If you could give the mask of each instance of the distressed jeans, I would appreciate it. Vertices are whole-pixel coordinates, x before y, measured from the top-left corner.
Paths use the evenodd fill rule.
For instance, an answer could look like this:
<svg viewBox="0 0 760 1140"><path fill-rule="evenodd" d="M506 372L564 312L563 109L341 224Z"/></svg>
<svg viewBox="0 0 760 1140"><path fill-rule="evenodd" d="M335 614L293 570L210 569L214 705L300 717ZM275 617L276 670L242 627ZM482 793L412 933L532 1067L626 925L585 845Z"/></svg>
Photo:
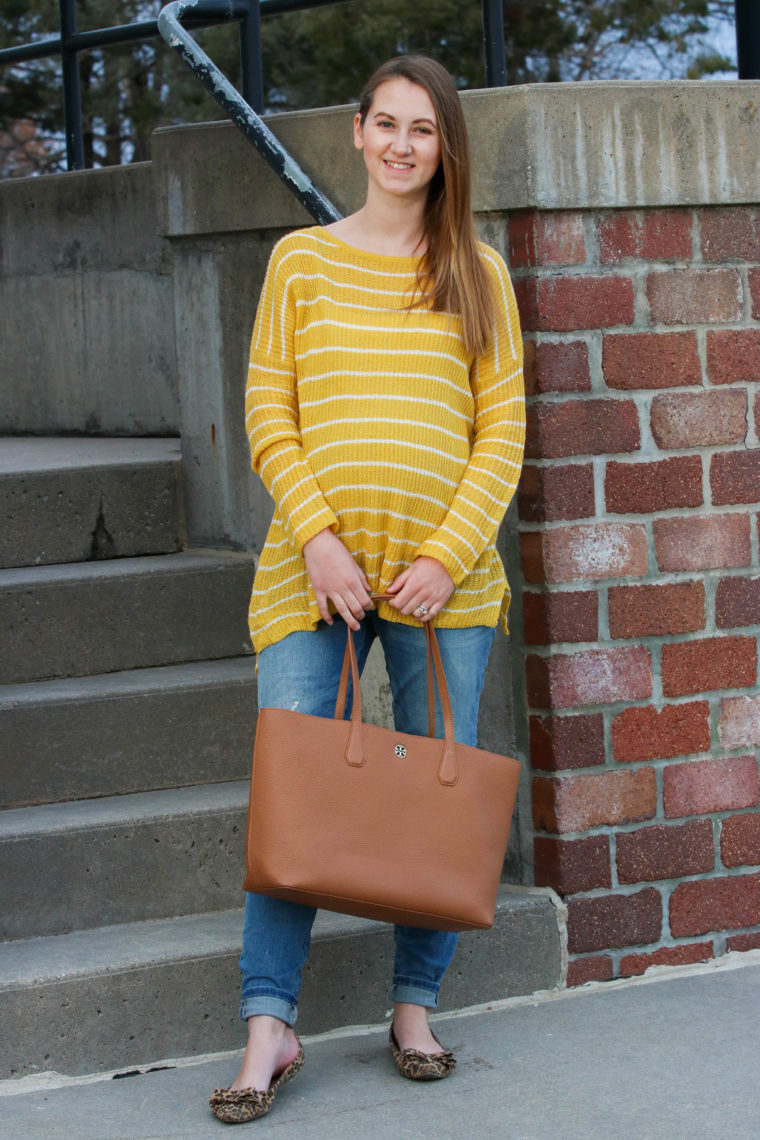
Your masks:
<svg viewBox="0 0 760 1140"><path fill-rule="evenodd" d="M308 956L316 908L247 891L241 959L242 989L241 1019L258 1014L272 1015L291 1025L295 1024L302 969ZM347 637L345 623L337 617L332 627L321 621L315 631L295 632L260 652L258 660L258 706L291 709L317 716L332 717ZM395 728L402 733L427 735L427 706L425 632L421 625L412 626L385 620L370 610L354 637L360 671L365 663L374 637L380 638L392 691ZM436 628L451 700L456 741L476 745L478 708L486 665L495 634L494 627ZM395 952L390 1000L435 1008L440 985L455 952L458 937L456 933L396 925ZM436 736L443 737L441 709L436 701ZM345 717L350 716L350 688Z"/></svg>

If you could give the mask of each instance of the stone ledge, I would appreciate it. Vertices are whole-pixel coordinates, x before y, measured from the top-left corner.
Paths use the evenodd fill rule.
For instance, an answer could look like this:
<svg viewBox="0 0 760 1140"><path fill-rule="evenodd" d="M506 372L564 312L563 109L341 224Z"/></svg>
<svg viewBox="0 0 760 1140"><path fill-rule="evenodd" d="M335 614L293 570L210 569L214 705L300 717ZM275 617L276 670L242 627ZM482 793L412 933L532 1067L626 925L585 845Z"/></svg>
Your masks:
<svg viewBox="0 0 760 1140"><path fill-rule="evenodd" d="M476 212L535 208L549 210L747 203L760 199L760 161L755 143L760 119L760 81L672 82L611 81L528 85L462 93L473 145L473 201ZM277 178L231 122L162 128L152 136L160 232L170 236L310 225L310 215L280 186ZM353 105L268 116L268 125L325 193L344 213L359 207L364 193L364 167L352 146L350 130Z"/></svg>

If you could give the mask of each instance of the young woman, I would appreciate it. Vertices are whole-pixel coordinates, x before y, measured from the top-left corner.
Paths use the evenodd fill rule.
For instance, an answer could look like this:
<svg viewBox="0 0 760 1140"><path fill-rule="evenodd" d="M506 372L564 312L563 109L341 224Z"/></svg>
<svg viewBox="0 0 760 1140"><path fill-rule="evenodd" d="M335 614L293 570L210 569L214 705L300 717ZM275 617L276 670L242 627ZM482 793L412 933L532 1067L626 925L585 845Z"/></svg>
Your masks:
<svg viewBox="0 0 760 1140"><path fill-rule="evenodd" d="M253 586L250 627L258 658L259 704L332 717L348 627L355 631L360 667L375 636L382 643L393 694L395 727L404 733L427 734L426 661L422 623L434 619L450 692L457 741L476 744L478 702L496 625L506 626L509 591L494 539L520 474L524 433L522 346L513 291L502 258L475 238L470 203L469 146L460 101L452 78L442 66L427 57L407 56L384 63L366 86L354 124L354 144L364 157L368 178L367 201L358 212L338 222L294 232L277 243L268 268L253 333L245 412L254 465L277 505ZM300 1069L304 1054L293 1028L302 967L307 957L314 909L287 901L247 893L242 958L242 1018L248 1021L248 1043L241 1069L230 1089L216 1090L210 1102L217 1118L231 1123L254 1119L268 1111L278 1087ZM429 1029L428 1016L456 947L456 934L396 926L391 1045L399 1072L415 1080L446 1077L456 1063ZM370 594L392 595L374 608Z"/></svg>

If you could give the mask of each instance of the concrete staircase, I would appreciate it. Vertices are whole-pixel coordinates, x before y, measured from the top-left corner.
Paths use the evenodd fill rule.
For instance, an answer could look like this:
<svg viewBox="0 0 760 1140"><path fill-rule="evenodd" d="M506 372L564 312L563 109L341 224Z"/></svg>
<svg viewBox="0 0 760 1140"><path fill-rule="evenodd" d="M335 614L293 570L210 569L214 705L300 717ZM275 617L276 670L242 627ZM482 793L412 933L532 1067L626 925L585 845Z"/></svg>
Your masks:
<svg viewBox="0 0 760 1140"><path fill-rule="evenodd" d="M48 1070L75 1074L148 1064L165 1058L237 1048L243 1039L237 1012L242 863L248 771L255 723L255 678L245 620L253 568L252 557L228 552L183 550L180 443L172 439L0 439L0 602L0 1041L0 1079ZM561 983L562 919L551 892L505 886L493 932L465 936L446 991L447 1009L546 988ZM304 983L304 1032L380 1018L394 948L388 926L321 914Z"/></svg>

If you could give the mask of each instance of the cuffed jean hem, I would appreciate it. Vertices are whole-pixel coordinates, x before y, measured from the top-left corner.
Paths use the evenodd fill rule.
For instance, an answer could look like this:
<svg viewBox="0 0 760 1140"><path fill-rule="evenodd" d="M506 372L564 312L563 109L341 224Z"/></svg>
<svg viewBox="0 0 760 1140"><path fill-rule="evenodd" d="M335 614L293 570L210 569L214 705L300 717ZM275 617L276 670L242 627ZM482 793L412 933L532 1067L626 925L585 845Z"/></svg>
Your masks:
<svg viewBox="0 0 760 1140"><path fill-rule="evenodd" d="M270 994L256 994L243 997L240 1010L240 1019L245 1020L255 1015L267 1015L275 1017L292 1027L297 1019L297 1007L286 999Z"/></svg>
<svg viewBox="0 0 760 1140"><path fill-rule="evenodd" d="M414 1004L433 1009L438 1006L438 994L436 990L432 990L418 985L395 982L388 994L391 1001Z"/></svg>

